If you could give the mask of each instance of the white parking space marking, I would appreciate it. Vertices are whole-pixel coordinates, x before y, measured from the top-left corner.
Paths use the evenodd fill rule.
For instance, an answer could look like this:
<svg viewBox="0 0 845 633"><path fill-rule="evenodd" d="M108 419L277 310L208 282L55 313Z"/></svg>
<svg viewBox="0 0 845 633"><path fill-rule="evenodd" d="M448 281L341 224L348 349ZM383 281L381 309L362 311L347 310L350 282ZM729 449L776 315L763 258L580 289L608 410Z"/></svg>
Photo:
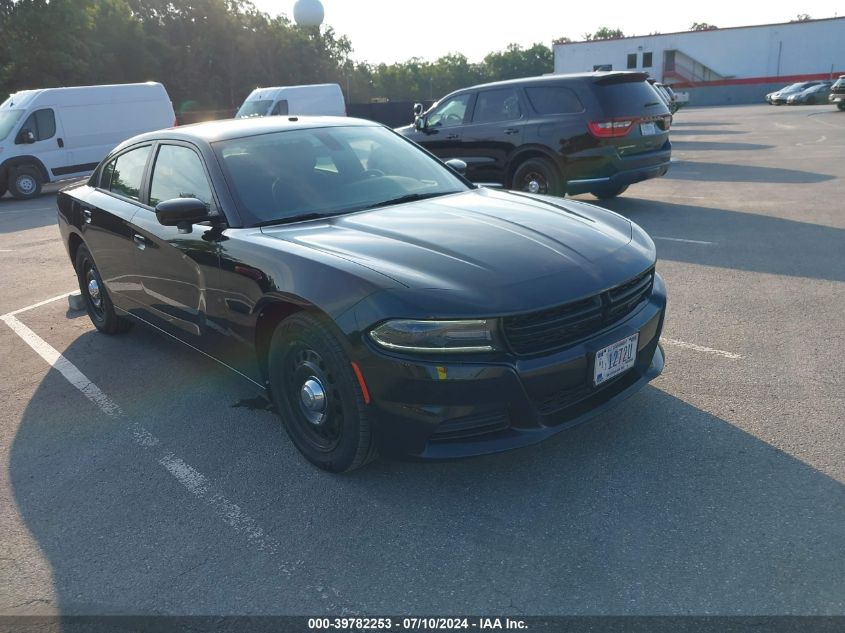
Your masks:
<svg viewBox="0 0 845 633"><path fill-rule="evenodd" d="M172 452L166 452L157 461L188 491L215 511L232 528L246 537L248 541L262 550L274 553L279 550L279 543L265 533L256 520L244 512L241 507L214 490L208 479ZM18 319L16 315L67 297L70 293L66 293L1 316L0 320L4 322L42 358L110 418L125 419L119 405L110 398L72 363ZM131 423L134 442L146 450L161 446L161 441L138 423ZM290 571L285 567L281 567L286 572Z"/></svg>
<svg viewBox="0 0 845 633"><path fill-rule="evenodd" d="M660 240L677 242L704 245L714 245L714 242L706 241L694 240L679 238L668 237L658 236L652 236L653 239Z"/></svg>
<svg viewBox="0 0 845 633"><path fill-rule="evenodd" d="M671 338L661 337L661 341L665 342L672 345L683 348L693 350L698 352L711 354L734 360L743 359L741 355L735 353L703 346Z"/></svg>
<svg viewBox="0 0 845 633"><path fill-rule="evenodd" d="M8 313L0 317L5 321L6 317L11 317L31 310L54 302L63 299L78 291L74 290L56 296Z"/></svg>

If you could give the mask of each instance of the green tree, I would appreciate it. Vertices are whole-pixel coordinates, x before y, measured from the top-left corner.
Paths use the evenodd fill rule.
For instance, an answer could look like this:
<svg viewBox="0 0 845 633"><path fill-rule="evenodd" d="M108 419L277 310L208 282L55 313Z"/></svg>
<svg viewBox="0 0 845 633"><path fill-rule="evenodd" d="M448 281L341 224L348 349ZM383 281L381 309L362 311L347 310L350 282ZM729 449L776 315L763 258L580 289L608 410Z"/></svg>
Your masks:
<svg viewBox="0 0 845 633"><path fill-rule="evenodd" d="M717 26L703 22L694 22L689 30L692 31L698 31L717 30L718 28Z"/></svg>
<svg viewBox="0 0 845 633"><path fill-rule="evenodd" d="M617 28L615 30L608 27L602 27L592 34L584 34L584 40L588 41L614 39L624 38L625 36L622 30Z"/></svg>

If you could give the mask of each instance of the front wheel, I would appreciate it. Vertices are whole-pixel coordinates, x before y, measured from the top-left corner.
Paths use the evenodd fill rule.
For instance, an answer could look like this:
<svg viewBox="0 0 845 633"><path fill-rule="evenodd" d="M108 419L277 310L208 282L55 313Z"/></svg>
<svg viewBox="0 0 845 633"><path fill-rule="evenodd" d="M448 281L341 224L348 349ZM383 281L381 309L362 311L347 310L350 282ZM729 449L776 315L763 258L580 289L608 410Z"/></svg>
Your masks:
<svg viewBox="0 0 845 633"><path fill-rule="evenodd" d="M41 174L37 167L30 165L21 165L11 171L9 179L9 188L12 194L16 199L23 200L31 199L36 197L40 194L43 183Z"/></svg>
<svg viewBox="0 0 845 633"><path fill-rule="evenodd" d="M614 198L620 195L626 191L629 185L619 185L621 186L603 188L591 191L594 196L600 199L609 199Z"/></svg>
<svg viewBox="0 0 845 633"><path fill-rule="evenodd" d="M837 104L837 108L841 111L845 111L845 102L841 102Z"/></svg>
<svg viewBox="0 0 845 633"><path fill-rule="evenodd" d="M269 368L271 393L287 433L299 451L311 462L320 468L332 472L346 472L359 468L376 457L376 451L366 403L349 359L339 341L324 321L308 314L298 313L281 322L274 333L270 349Z"/></svg>
<svg viewBox="0 0 845 633"><path fill-rule="evenodd" d="M560 177L556 168L552 162L546 159L537 157L529 159L520 164L514 173L512 180L512 189L537 194L564 195L560 182Z"/></svg>
<svg viewBox="0 0 845 633"><path fill-rule="evenodd" d="M77 251L75 263L80 290L83 297L87 312L94 326L101 332L108 334L115 334L126 331L130 328L131 324L126 318L118 316L110 298L89 250L85 245L80 245Z"/></svg>

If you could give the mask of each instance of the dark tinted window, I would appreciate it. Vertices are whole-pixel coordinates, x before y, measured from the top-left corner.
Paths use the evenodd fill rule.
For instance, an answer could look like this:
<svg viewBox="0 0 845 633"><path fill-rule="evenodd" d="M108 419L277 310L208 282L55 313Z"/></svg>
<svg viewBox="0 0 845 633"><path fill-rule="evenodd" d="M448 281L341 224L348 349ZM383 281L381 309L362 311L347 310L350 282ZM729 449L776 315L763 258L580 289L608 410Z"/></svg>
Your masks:
<svg viewBox="0 0 845 633"><path fill-rule="evenodd" d="M648 82L644 81L627 81L618 83L600 84L593 84L595 87L597 100L601 106L607 118L613 118L647 114L656 115L668 113L668 110Z"/></svg>
<svg viewBox="0 0 845 633"><path fill-rule="evenodd" d="M538 86L526 88L527 96L533 107L538 114L561 114L581 112L585 109L573 90L562 86Z"/></svg>
<svg viewBox="0 0 845 633"><path fill-rule="evenodd" d="M637 66L637 54L635 53L633 54L628 54L627 57L627 68L630 69L635 69Z"/></svg>
<svg viewBox="0 0 845 633"><path fill-rule="evenodd" d="M130 151L118 156L114 164L109 190L117 194L138 200L140 199L140 190L145 166L151 147L145 146Z"/></svg>
<svg viewBox="0 0 845 633"><path fill-rule="evenodd" d="M99 187L103 189L109 189L110 187L111 180L114 170L115 162L117 161L113 160L106 165L104 167L101 174Z"/></svg>
<svg viewBox="0 0 845 633"><path fill-rule="evenodd" d="M287 115L289 112L289 106L287 100L281 100L276 103L271 112L271 115Z"/></svg>
<svg viewBox="0 0 845 633"><path fill-rule="evenodd" d="M150 205L154 206L162 201L177 198L196 198L210 205L213 199L210 186L205 171L198 155L188 147L169 145L162 145L159 150L153 170L150 193Z"/></svg>
<svg viewBox="0 0 845 633"><path fill-rule="evenodd" d="M517 92L514 88L501 89L479 92L472 119L474 123L497 122L519 119L522 115Z"/></svg>
<svg viewBox="0 0 845 633"><path fill-rule="evenodd" d="M44 140L52 138L55 134L56 128L55 116L53 110L48 108L39 110L32 113L27 119L21 128L21 130L27 129L33 132L36 141Z"/></svg>
<svg viewBox="0 0 845 633"><path fill-rule="evenodd" d="M653 59L653 54L650 52L645 52L647 53L643 53L643 66L644 68L648 68L652 67Z"/></svg>

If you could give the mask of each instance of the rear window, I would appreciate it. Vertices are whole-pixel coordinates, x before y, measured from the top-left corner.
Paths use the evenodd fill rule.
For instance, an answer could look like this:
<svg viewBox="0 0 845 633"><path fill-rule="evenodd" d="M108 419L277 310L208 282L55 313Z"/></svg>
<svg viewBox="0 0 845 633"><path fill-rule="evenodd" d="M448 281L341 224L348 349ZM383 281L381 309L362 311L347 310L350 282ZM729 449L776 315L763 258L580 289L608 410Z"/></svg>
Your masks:
<svg viewBox="0 0 845 633"><path fill-rule="evenodd" d="M596 97L607 118L616 118L632 116L668 114L668 109L649 84L645 81L604 84L594 84Z"/></svg>
<svg viewBox="0 0 845 633"><path fill-rule="evenodd" d="M584 109L583 105L573 90L562 86L539 86L526 88L526 93L532 106L537 113L542 115L553 114L562 114L582 112Z"/></svg>

